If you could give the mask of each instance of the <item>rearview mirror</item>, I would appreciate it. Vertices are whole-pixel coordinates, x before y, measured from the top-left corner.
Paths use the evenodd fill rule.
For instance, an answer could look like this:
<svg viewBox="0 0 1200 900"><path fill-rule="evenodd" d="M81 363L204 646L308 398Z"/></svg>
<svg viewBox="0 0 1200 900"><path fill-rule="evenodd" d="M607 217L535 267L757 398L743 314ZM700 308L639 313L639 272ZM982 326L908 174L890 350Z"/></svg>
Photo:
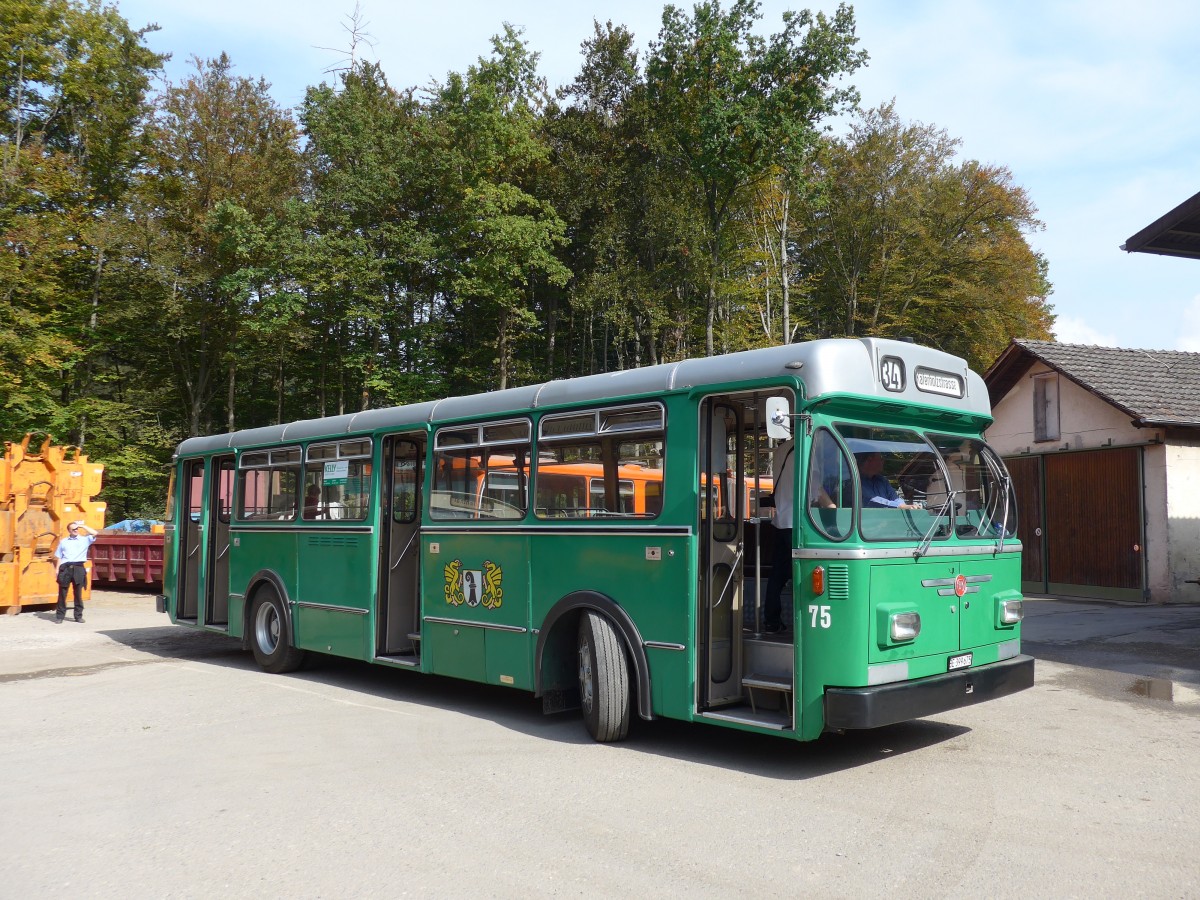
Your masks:
<svg viewBox="0 0 1200 900"><path fill-rule="evenodd" d="M773 439L788 439L792 437L792 430L790 406L788 399L782 396L775 396L766 398L765 405L767 432L768 436Z"/></svg>

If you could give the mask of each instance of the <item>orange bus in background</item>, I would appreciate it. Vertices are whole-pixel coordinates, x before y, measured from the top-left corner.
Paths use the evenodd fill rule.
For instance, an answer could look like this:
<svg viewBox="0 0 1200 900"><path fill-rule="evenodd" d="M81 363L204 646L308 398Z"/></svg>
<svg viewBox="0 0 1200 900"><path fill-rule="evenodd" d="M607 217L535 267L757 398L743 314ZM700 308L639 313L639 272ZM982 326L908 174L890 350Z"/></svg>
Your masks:
<svg viewBox="0 0 1200 900"><path fill-rule="evenodd" d="M560 462L551 458L538 461L538 491L533 504L536 517L547 519L578 518L594 519L609 516L654 518L662 511L662 469L637 463L618 465L614 486L605 485L603 464L590 461ZM464 470L457 475L472 489L447 494L450 507L461 511L463 518L493 518L498 510L520 509L525 505L519 500L529 481L528 468L516 465L512 456L490 456L485 470L477 456L462 461ZM759 516L759 496L771 494L774 485L771 478L746 476L744 487L744 516ZM726 478L717 483L715 515L729 515L724 500ZM708 473L701 473L702 490L706 490Z"/></svg>

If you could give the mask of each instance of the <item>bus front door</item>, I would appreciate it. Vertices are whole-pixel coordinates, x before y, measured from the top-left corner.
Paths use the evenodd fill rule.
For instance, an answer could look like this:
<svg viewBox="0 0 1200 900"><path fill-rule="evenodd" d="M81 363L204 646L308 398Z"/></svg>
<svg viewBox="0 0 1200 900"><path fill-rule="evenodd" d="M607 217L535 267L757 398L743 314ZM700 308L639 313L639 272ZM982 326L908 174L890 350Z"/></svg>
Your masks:
<svg viewBox="0 0 1200 900"><path fill-rule="evenodd" d="M390 435L385 438L383 448L384 475L379 481L383 494L381 499L382 525L377 646L377 655L415 666L420 659L421 621L420 596L420 524L422 472L425 442L423 433Z"/></svg>
<svg viewBox="0 0 1200 900"><path fill-rule="evenodd" d="M726 398L708 398L701 407L700 467L701 471L700 502L701 548L699 598L700 652L697 657L700 670L698 680L701 690L700 709L708 709L738 702L741 698L741 657L744 525L743 455L739 450L743 430L741 410Z"/></svg>

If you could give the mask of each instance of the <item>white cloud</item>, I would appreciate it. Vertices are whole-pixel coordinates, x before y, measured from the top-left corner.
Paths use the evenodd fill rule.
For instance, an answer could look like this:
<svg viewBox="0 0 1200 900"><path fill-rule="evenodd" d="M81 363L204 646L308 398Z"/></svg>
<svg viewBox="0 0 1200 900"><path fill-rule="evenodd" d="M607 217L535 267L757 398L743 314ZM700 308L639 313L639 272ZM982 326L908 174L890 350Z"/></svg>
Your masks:
<svg viewBox="0 0 1200 900"><path fill-rule="evenodd" d="M1103 333L1080 318L1069 316L1059 315L1055 321L1054 332L1058 341L1064 343L1114 347L1120 346L1115 336Z"/></svg>
<svg viewBox="0 0 1200 900"><path fill-rule="evenodd" d="M1193 352L1200 352L1200 295L1195 295L1183 310L1181 327L1179 336L1176 342L1176 349Z"/></svg>

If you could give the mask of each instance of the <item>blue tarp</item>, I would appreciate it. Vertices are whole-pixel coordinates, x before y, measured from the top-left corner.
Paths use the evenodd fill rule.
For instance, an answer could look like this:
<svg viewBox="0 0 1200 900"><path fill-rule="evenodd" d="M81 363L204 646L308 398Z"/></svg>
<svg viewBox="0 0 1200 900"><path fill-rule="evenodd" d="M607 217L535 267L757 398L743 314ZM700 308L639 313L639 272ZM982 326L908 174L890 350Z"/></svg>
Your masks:
<svg viewBox="0 0 1200 900"><path fill-rule="evenodd" d="M128 533L152 533L152 526L165 524L159 520L137 519L128 519L108 526L101 530L105 533L111 533L115 532Z"/></svg>

